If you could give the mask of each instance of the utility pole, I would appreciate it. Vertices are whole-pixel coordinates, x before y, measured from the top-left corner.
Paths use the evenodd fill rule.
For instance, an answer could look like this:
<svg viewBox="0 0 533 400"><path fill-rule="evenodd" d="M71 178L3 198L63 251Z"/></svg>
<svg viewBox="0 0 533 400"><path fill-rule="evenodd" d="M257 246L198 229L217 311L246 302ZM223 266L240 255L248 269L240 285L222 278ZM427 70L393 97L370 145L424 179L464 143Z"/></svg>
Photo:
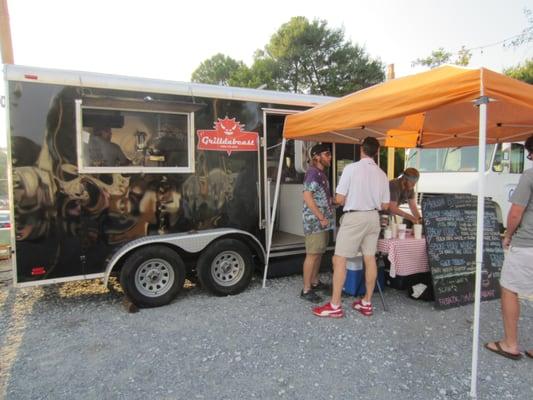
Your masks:
<svg viewBox="0 0 533 400"><path fill-rule="evenodd" d="M11 36L9 16L8 9L7 0L0 0L0 44L2 63L7 64L14 64L14 59L12 43Z"/></svg>
<svg viewBox="0 0 533 400"><path fill-rule="evenodd" d="M393 147L388 147L387 160L387 175L389 180L393 179L395 174L394 175L395 159L395 148ZM386 81L391 80L395 78L394 65L395 64L389 64L387 66Z"/></svg>

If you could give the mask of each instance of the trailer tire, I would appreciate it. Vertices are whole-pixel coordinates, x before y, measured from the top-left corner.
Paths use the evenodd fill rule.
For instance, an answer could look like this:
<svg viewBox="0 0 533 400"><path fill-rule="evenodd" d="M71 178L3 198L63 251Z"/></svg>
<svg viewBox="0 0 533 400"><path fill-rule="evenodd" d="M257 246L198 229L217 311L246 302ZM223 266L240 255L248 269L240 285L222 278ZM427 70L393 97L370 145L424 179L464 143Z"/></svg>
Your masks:
<svg viewBox="0 0 533 400"><path fill-rule="evenodd" d="M254 266L251 252L248 247L239 240L231 239L223 239L217 241L204 250L198 259L197 268L197 273L201 286L205 288L212 293L219 296L233 295L241 292L247 288L253 276Z"/></svg>
<svg viewBox="0 0 533 400"><path fill-rule="evenodd" d="M173 300L184 285L186 268L184 263L178 254L168 247L156 245L140 248L126 258L120 274L120 282L124 291L131 301L140 307L156 307L168 304L169 302Z"/></svg>

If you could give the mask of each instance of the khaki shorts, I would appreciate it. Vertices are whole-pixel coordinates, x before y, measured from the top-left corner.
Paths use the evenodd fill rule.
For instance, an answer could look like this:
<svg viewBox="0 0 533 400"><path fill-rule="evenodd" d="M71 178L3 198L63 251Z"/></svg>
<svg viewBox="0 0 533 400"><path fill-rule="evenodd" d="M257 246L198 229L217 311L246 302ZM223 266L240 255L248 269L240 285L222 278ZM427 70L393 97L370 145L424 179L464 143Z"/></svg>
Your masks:
<svg viewBox="0 0 533 400"><path fill-rule="evenodd" d="M328 242L329 235L329 231L320 231L322 232L313 233L305 236L305 245L307 254L324 254L326 250Z"/></svg>
<svg viewBox="0 0 533 400"><path fill-rule="evenodd" d="M375 255L377 248L377 242L379 237L380 229L379 216L378 211L369 211L353 212L344 214L341 219L341 224L336 238L335 255L348 258L355 257L358 253L360 248L363 255Z"/></svg>
<svg viewBox="0 0 533 400"><path fill-rule="evenodd" d="M522 296L526 296L528 297L533 295L533 264L531 261L533 258L533 247L515 247L511 246L507 254L506 254L501 273L500 284L503 287Z"/></svg>

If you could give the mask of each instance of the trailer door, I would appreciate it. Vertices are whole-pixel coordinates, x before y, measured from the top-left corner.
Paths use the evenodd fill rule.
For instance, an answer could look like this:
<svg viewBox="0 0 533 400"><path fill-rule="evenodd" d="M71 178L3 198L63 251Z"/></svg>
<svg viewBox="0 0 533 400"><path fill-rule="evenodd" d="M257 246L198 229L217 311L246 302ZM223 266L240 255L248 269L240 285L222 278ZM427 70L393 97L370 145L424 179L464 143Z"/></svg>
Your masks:
<svg viewBox="0 0 533 400"><path fill-rule="evenodd" d="M289 140L287 145L283 162L280 188L279 201L272 240L272 249L278 251L303 252L304 240L302 217L303 202L302 198L303 184L307 159L308 148L315 143ZM262 198L263 202L260 215L260 226L264 229L267 236L272 216L275 186L280 157L283 126L286 115L295 113L300 110L286 110L264 109L263 118L264 126L262 142L263 146L262 161L263 168L262 187Z"/></svg>

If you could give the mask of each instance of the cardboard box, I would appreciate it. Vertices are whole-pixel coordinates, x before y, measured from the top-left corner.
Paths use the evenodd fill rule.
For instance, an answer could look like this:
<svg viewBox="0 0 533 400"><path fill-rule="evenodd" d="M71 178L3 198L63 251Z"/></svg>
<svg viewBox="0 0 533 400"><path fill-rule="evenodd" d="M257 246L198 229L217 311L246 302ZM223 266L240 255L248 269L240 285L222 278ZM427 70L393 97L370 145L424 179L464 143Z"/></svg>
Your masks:
<svg viewBox="0 0 533 400"><path fill-rule="evenodd" d="M363 263L363 256L358 256L356 257L347 259L347 274L343 289L344 293L354 296L363 296L366 292L366 288L364 276ZM378 266L378 276L377 278L382 290L384 289L385 279L383 267ZM376 285L374 292L378 292L377 285Z"/></svg>

